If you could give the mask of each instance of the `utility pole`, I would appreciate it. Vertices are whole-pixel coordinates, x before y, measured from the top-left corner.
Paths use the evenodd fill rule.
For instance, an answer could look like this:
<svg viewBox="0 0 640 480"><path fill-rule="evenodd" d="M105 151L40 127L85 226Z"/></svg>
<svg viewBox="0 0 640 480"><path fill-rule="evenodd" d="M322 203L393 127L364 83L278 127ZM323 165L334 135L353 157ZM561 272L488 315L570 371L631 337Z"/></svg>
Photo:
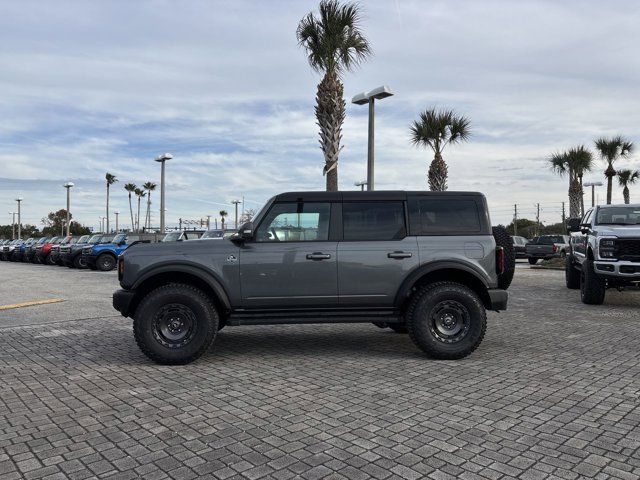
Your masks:
<svg viewBox="0 0 640 480"><path fill-rule="evenodd" d="M182 218L179 218L179 230L182 231Z"/></svg>
<svg viewBox="0 0 640 480"><path fill-rule="evenodd" d="M517 208L517 204L515 204L514 207L514 217L513 224L514 236L517 236L517 221L518 217Z"/></svg>
<svg viewBox="0 0 640 480"><path fill-rule="evenodd" d="M18 239L21 239L21 203L23 199L22 197L18 197L16 200L16 201L18 205L18 235Z"/></svg>
<svg viewBox="0 0 640 480"><path fill-rule="evenodd" d="M207 218L206 225L208 231L210 228L210 219L211 215L207 215Z"/></svg>
<svg viewBox="0 0 640 480"><path fill-rule="evenodd" d="M217 222L217 218L214 218L215 229L217 230L218 228Z"/></svg>
<svg viewBox="0 0 640 480"><path fill-rule="evenodd" d="M565 202L562 202L562 222L563 228L566 228L566 215L565 206Z"/></svg>
<svg viewBox="0 0 640 480"><path fill-rule="evenodd" d="M539 236L540 234L540 203L537 203L536 206L536 236Z"/></svg>
<svg viewBox="0 0 640 480"><path fill-rule="evenodd" d="M235 228L237 231L238 227L238 204L241 203L239 200L234 200L230 202L235 205Z"/></svg>

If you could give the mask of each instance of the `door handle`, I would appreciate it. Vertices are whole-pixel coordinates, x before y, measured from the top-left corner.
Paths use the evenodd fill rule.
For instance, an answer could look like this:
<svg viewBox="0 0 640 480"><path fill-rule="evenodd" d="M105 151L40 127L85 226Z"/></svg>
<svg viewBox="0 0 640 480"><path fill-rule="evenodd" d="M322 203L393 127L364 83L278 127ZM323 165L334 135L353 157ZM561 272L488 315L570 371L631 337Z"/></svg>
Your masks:
<svg viewBox="0 0 640 480"><path fill-rule="evenodd" d="M319 252L315 252L311 254L307 254L306 257L309 260L319 260L330 259L331 255L330 254L326 254Z"/></svg>
<svg viewBox="0 0 640 480"><path fill-rule="evenodd" d="M412 257L412 253L408 252L394 251L396 252L389 252L387 255L388 258L397 259L411 258Z"/></svg>

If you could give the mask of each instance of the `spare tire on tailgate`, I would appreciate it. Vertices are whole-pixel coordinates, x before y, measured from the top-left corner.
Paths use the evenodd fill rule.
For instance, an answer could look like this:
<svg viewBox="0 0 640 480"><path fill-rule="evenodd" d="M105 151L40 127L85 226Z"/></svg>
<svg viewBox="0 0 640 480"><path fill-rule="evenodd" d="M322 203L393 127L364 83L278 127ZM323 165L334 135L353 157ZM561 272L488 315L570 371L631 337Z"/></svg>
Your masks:
<svg viewBox="0 0 640 480"><path fill-rule="evenodd" d="M498 287L505 290L509 288L513 278L515 269L515 256L512 237L509 235L504 227L499 226L497 227L492 227L492 232L497 246L501 246L504 251L505 265L504 272L498 276Z"/></svg>

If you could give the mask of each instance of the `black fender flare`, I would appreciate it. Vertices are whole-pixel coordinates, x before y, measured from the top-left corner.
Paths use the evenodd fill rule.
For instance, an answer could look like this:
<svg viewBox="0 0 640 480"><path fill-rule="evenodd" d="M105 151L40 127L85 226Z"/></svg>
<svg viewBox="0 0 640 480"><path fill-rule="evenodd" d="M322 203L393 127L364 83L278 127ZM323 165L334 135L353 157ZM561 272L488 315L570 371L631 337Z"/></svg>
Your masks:
<svg viewBox="0 0 640 480"><path fill-rule="evenodd" d="M431 262L419 266L409 273L401 285L396 295L394 302L394 307L400 307L407 296L417 282L425 275L442 270L458 270L471 275L481 282L485 289L489 290L489 280L485 274L478 268L466 262L454 260L444 260L440 261Z"/></svg>
<svg viewBox="0 0 640 480"><path fill-rule="evenodd" d="M231 308L229 297L220 280L212 273L196 265L187 263L176 263L174 261L169 264L163 265L155 265L147 270L143 270L131 287L134 290L140 287L146 281L151 278L161 274L172 273L182 273L191 275L196 277L207 284L215 293L219 300L227 310Z"/></svg>

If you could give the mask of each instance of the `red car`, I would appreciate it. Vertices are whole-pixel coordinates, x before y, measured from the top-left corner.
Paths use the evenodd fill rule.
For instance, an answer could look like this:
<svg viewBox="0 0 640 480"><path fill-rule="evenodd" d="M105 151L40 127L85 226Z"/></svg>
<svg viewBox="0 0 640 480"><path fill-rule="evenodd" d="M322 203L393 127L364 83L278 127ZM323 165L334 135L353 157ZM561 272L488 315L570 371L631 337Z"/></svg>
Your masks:
<svg viewBox="0 0 640 480"><path fill-rule="evenodd" d="M46 264L50 253L52 245L60 243L65 237L56 236L45 242L43 244L36 247L36 253L35 258L37 258L36 263Z"/></svg>

